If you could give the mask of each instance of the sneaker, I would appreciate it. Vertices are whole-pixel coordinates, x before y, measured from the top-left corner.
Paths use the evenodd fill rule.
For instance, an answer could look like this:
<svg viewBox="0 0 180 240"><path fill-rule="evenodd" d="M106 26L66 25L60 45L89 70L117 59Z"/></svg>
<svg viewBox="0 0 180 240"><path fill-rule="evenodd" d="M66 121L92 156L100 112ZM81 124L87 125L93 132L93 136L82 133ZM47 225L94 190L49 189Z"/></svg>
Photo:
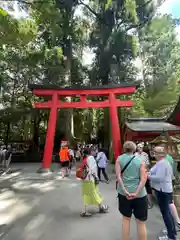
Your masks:
<svg viewBox="0 0 180 240"><path fill-rule="evenodd" d="M153 208L153 204L149 202L148 205L148 209L152 209Z"/></svg>
<svg viewBox="0 0 180 240"><path fill-rule="evenodd" d="M169 236L166 235L164 236L160 236L159 235L158 240L174 240L167 237ZM177 238L176 240L178 240Z"/></svg>
<svg viewBox="0 0 180 240"><path fill-rule="evenodd" d="M162 232L163 234L167 235L167 229L163 229ZM177 226L176 231L179 232L180 231L180 227L178 228Z"/></svg>
<svg viewBox="0 0 180 240"><path fill-rule="evenodd" d="M174 240L167 237L169 236L166 235L164 236L160 236L159 235L158 240ZM178 240L177 237L176 240Z"/></svg>
<svg viewBox="0 0 180 240"><path fill-rule="evenodd" d="M167 229L163 229L162 232L163 234L167 234Z"/></svg>
<svg viewBox="0 0 180 240"><path fill-rule="evenodd" d="M180 223L176 223L176 231L180 232Z"/></svg>
<svg viewBox="0 0 180 240"><path fill-rule="evenodd" d="M158 240L169 240L168 236L166 235L164 236L160 236L159 235Z"/></svg>

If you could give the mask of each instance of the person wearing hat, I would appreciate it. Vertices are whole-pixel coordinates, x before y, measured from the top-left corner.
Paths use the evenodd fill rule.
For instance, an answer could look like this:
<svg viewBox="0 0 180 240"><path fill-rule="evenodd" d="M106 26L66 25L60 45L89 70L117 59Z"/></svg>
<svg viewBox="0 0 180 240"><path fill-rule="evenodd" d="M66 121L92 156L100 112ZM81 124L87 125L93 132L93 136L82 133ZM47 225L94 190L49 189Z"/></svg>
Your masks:
<svg viewBox="0 0 180 240"><path fill-rule="evenodd" d="M62 144L60 149L59 154L61 166L61 170L62 178L67 177L69 176L70 170L69 172L70 160L70 156L68 146L67 144Z"/></svg>
<svg viewBox="0 0 180 240"><path fill-rule="evenodd" d="M173 173L172 168L169 162L165 159L166 157L166 153L164 147L158 146L154 148L155 159L156 157L157 162L150 170L148 177L149 180L150 178L151 186L155 191L156 196L158 203L164 222L167 229L167 237L166 235L162 236L159 237L159 240L177 240L176 235L177 235L176 231L175 222L171 212L169 204L169 200L172 196L173 189L172 180Z"/></svg>

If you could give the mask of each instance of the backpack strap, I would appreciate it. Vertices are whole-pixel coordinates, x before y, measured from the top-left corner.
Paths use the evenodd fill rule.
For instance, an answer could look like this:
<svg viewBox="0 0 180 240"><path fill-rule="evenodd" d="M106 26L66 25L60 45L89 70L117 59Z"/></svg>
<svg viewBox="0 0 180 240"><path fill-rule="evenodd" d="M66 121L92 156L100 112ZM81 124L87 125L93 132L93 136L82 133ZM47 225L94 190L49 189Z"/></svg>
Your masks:
<svg viewBox="0 0 180 240"><path fill-rule="evenodd" d="M135 157L135 154L126 164L121 171L121 175L122 175L132 161Z"/></svg>
<svg viewBox="0 0 180 240"><path fill-rule="evenodd" d="M88 157L84 157L82 162L80 166L80 168L84 168L82 167L86 166Z"/></svg>

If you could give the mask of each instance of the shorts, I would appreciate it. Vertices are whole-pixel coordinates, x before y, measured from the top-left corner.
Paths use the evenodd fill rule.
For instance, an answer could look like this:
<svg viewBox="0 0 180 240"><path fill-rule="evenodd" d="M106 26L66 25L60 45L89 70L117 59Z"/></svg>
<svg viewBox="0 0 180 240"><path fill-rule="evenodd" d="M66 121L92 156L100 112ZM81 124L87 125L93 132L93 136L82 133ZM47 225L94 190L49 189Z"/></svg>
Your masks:
<svg viewBox="0 0 180 240"><path fill-rule="evenodd" d="M136 198L132 200L129 200L124 196L120 194L118 194L119 204L119 210L122 215L126 217L131 218L132 214L134 214L135 218L139 220L140 221L146 221L148 216L148 201L147 196L140 198Z"/></svg>
<svg viewBox="0 0 180 240"><path fill-rule="evenodd" d="M63 161L65 162L61 162L61 166L62 168L66 168L69 167L70 164L69 161Z"/></svg>
<svg viewBox="0 0 180 240"><path fill-rule="evenodd" d="M146 182L145 187L148 194L152 194L152 187L151 189L149 178Z"/></svg>

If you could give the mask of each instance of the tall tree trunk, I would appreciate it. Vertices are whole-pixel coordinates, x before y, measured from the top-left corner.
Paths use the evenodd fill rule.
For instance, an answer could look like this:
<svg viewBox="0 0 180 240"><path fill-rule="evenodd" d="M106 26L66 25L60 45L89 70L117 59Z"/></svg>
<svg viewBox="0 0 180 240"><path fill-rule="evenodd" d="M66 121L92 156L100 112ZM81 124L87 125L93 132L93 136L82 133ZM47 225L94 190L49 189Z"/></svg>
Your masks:
<svg viewBox="0 0 180 240"><path fill-rule="evenodd" d="M11 109L12 111L15 107L15 91L17 82L16 79L16 75L13 83L13 86L11 98ZM7 148L9 141L9 137L11 129L11 121L8 121L7 123L7 127L5 139L5 144Z"/></svg>
<svg viewBox="0 0 180 240"><path fill-rule="evenodd" d="M71 28L72 14L73 14L72 10L72 6L71 6L67 8L65 13L64 16L64 45L63 52L66 59L65 60L65 82L66 86L72 86L71 75L72 77L72 45L71 32ZM74 128L73 109L67 109L66 112L65 130L65 134L68 141L69 142L71 143L74 136ZM72 100L72 98L71 97L67 97L67 101L71 102Z"/></svg>
<svg viewBox="0 0 180 240"><path fill-rule="evenodd" d="M9 140L10 126L10 121L8 121L7 125L5 138L4 142L6 147L8 146Z"/></svg>
<svg viewBox="0 0 180 240"><path fill-rule="evenodd" d="M35 151L39 151L39 128L40 122L41 120L39 115L40 115L39 111L35 111L33 118L33 136L32 141L33 139L33 150Z"/></svg>
<svg viewBox="0 0 180 240"><path fill-rule="evenodd" d="M106 108L104 110L104 146L107 150L109 147L110 141L111 135L110 137L111 132L110 125L111 121L110 123L110 115L109 110L110 109Z"/></svg>

